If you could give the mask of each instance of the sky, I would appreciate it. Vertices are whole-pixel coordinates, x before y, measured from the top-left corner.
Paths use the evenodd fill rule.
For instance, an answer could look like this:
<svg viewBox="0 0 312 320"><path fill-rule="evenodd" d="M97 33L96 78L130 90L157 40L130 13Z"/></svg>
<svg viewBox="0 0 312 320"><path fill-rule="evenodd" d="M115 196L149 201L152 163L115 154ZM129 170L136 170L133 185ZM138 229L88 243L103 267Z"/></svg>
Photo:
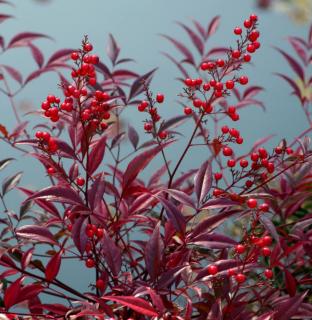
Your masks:
<svg viewBox="0 0 312 320"><path fill-rule="evenodd" d="M232 30L253 12L257 13L260 19L261 49L255 58L253 66L249 66L246 71L252 84L267 88L260 96L266 107L266 113L259 108L253 107L241 113L240 129L246 141L246 149L259 139L270 134L277 134L272 141L272 146L285 136L290 141L303 131L308 125L296 99L290 95L290 88L272 73L281 72L292 75L287 64L273 48L275 46L289 50L286 40L288 35L307 36L308 25L296 25L284 15L276 12L259 11L250 0L195 0L191 1L181 0L117 0L113 1L101 0L53 0L41 5L39 0L14 0L15 8L0 6L1 12L12 13L16 18L2 24L0 34L7 39L22 31L32 31L50 35L55 41L41 40L36 42L47 57L57 50L63 48L77 48L83 36L87 34L97 53L104 58L108 34L112 33L120 45L122 57L130 57L136 60L133 69L141 73L147 72L155 67L159 67L152 83L151 90L162 92L166 95L166 103L161 111L164 116L172 116L182 112L175 102L177 94L181 91L181 84L175 80L178 74L176 68L161 54L162 50L176 56L176 50L158 34L168 34L176 38L188 41L175 22L180 21L189 25L193 18L206 25L215 15L222 15L221 26L210 42L211 46L227 46L234 43ZM24 157L2 143L0 143L1 158L15 156L20 160L0 175L1 179L6 175L21 168L21 162L25 173L22 181L22 185L43 186L47 184L42 167L32 160ZM33 82L17 97L16 102L19 106L28 103L37 108L49 93L56 92L58 79L54 75L48 74ZM26 49L20 49L1 56L1 64L8 64L20 69L25 76L35 69L35 65ZM14 126L15 121L6 96L0 96L0 123L7 125L9 129ZM69 264L64 275L67 280L76 279L80 272L85 272L85 268L78 264ZM143 133L142 126L135 108L126 113L127 120ZM87 283L87 277L80 277L77 286L83 288ZM12 194L9 199L14 203L21 200L18 195ZM185 169L193 163L193 158L186 158ZM195 156L200 164L206 155L199 154ZM23 119L35 119L24 115ZM190 128L186 126L186 131Z"/></svg>

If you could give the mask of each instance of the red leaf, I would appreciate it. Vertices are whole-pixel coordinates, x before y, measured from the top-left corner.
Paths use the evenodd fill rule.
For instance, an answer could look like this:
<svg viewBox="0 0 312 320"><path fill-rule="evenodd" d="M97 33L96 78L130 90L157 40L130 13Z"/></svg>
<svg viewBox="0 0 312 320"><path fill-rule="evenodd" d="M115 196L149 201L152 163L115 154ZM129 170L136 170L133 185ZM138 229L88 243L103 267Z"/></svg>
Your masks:
<svg viewBox="0 0 312 320"><path fill-rule="evenodd" d="M16 303L19 303L23 301L29 300L35 298L38 294L44 290L44 287L40 284L30 284L21 288L20 292L17 298Z"/></svg>
<svg viewBox="0 0 312 320"><path fill-rule="evenodd" d="M62 250L61 250L52 257L48 263L46 267L45 273L45 277L47 281L52 282L55 278L57 275L59 271L61 263Z"/></svg>
<svg viewBox="0 0 312 320"><path fill-rule="evenodd" d="M39 68L41 68L44 62L44 57L41 51L38 47L31 43L30 42L29 47L30 49L33 57Z"/></svg>
<svg viewBox="0 0 312 320"><path fill-rule="evenodd" d="M306 48L306 44L302 39L295 37L289 37L288 40L292 46L293 48L301 59L304 64L306 65L308 64L308 60L307 55L305 48Z"/></svg>
<svg viewBox="0 0 312 320"><path fill-rule="evenodd" d="M10 66L5 65L1 65L1 67L5 69L10 76L21 85L22 85L23 81L23 79L21 73L16 69Z"/></svg>
<svg viewBox="0 0 312 320"><path fill-rule="evenodd" d="M17 303L17 300L20 293L21 288L21 284L24 279L24 277L20 277L22 278L19 278L15 281L5 290L4 297L4 304L7 310L15 304Z"/></svg>
<svg viewBox="0 0 312 320"><path fill-rule="evenodd" d="M114 276L118 275L121 269L122 259L121 251L120 249L105 231L104 236L101 243L102 243L102 247L104 256L107 263Z"/></svg>
<svg viewBox="0 0 312 320"><path fill-rule="evenodd" d="M165 192L171 195L171 196L182 204L188 206L192 208L194 208L194 203L192 198L184 192L179 190L171 189L167 189L162 191Z"/></svg>
<svg viewBox="0 0 312 320"><path fill-rule="evenodd" d="M181 26L187 33L200 54L202 55L204 51L204 44L198 35L190 28L184 24L179 22L176 23Z"/></svg>
<svg viewBox="0 0 312 320"><path fill-rule="evenodd" d="M19 137L25 129L27 127L28 123L28 121L23 121L25 122L22 122L16 126L11 134L10 133L9 139L15 138L15 139Z"/></svg>
<svg viewBox="0 0 312 320"><path fill-rule="evenodd" d="M1 23L7 20L8 19L13 18L13 16L11 15L4 14L0 14L0 23Z"/></svg>
<svg viewBox="0 0 312 320"><path fill-rule="evenodd" d="M83 202L78 193L74 190L70 188L67 188L59 186L51 186L53 187L48 187L37 192L32 195L24 201L34 200L39 199L43 199L48 201L52 201L65 203L72 204L82 204L83 206Z"/></svg>
<svg viewBox="0 0 312 320"><path fill-rule="evenodd" d="M186 122L186 121L190 119L190 117L186 115L182 115L180 116L176 116L167 120L161 124L160 129L162 131L175 128L181 125Z"/></svg>
<svg viewBox="0 0 312 320"><path fill-rule="evenodd" d="M186 221L183 215L179 209L173 204L167 200L162 197L157 197L161 202L166 210L167 215L169 220L171 221L177 232L178 232L183 235L185 234L186 226Z"/></svg>
<svg viewBox="0 0 312 320"><path fill-rule="evenodd" d="M121 70L117 70L113 72L112 76L115 78L129 79L133 78L137 78L139 75L137 73L127 70L119 69Z"/></svg>
<svg viewBox="0 0 312 320"><path fill-rule="evenodd" d="M137 156L132 160L130 162L128 165L123 177L123 186L126 187L130 185L132 181L136 179L137 175L150 163L157 154L161 151L163 147L158 146L156 147L148 150L142 153ZM167 146L169 144L167 144L163 146Z"/></svg>
<svg viewBox="0 0 312 320"><path fill-rule="evenodd" d="M12 38L8 45L8 48L14 48L16 47L27 46L31 41L41 38L53 39L45 34L28 32L22 32L24 33L20 33Z"/></svg>
<svg viewBox="0 0 312 320"><path fill-rule="evenodd" d="M39 206L46 211L50 213L54 216L58 218L61 218L57 209L53 204L46 201L42 199L34 199L34 202ZM35 192L27 189L26 188L18 187L17 189L21 191L26 194L26 195L31 196L35 194Z"/></svg>
<svg viewBox="0 0 312 320"><path fill-rule="evenodd" d="M91 151L89 155L88 168L88 173L91 175L95 172L100 165L103 159L105 151L106 141L106 136L103 136L94 144Z"/></svg>
<svg viewBox="0 0 312 320"><path fill-rule="evenodd" d="M26 269L29 264L31 260L34 249L35 248L31 248L25 252L22 257L21 264L23 270Z"/></svg>
<svg viewBox="0 0 312 320"><path fill-rule="evenodd" d="M296 296L290 298L276 306L275 306L274 310L277 312L274 315L274 320L288 320L290 319L295 315L303 301L307 293L303 293L303 294Z"/></svg>
<svg viewBox="0 0 312 320"><path fill-rule="evenodd" d="M72 237L73 241L77 248L80 253L82 254L85 252L86 244L88 240L87 236L85 232L87 225L88 221L87 217L81 217L77 219L76 219L73 226L72 233Z"/></svg>
<svg viewBox="0 0 312 320"><path fill-rule="evenodd" d="M250 99L254 97L254 96L258 94L265 89L261 88L263 87L256 86L252 86L248 88L247 88L244 93L243 95L243 99Z"/></svg>
<svg viewBox="0 0 312 320"><path fill-rule="evenodd" d="M149 72L137 78L133 83L130 90L128 101L129 101L134 97L135 97L140 94L144 91L144 87L143 83L145 83L146 86L148 86L152 78L153 74L157 69L157 67Z"/></svg>
<svg viewBox="0 0 312 320"><path fill-rule="evenodd" d="M292 275L287 269L284 269L285 281L286 289L290 296L295 296L296 292L297 282L295 278Z"/></svg>
<svg viewBox="0 0 312 320"><path fill-rule="evenodd" d="M173 57L167 53L163 52L162 53L163 55L167 57L170 61L174 63L180 71L184 77L184 78L188 78L190 77L187 71L180 62L179 62Z"/></svg>
<svg viewBox="0 0 312 320"><path fill-rule="evenodd" d="M187 61L193 65L195 65L196 64L193 56L191 52L184 44L169 36L162 34L160 35L170 42L183 54Z"/></svg>
<svg viewBox="0 0 312 320"><path fill-rule="evenodd" d="M162 260L164 247L164 244L160 234L160 223L158 223L155 228L152 235L147 244L145 248L144 255L146 266L146 268L148 272L151 277L152 281L154 281L158 275L161 269Z"/></svg>
<svg viewBox="0 0 312 320"><path fill-rule="evenodd" d="M61 49L53 54L50 58L47 63L47 66L57 63L62 63L70 59L70 54L75 50L71 49Z"/></svg>
<svg viewBox="0 0 312 320"><path fill-rule="evenodd" d="M216 32L219 26L220 22L220 16L215 16L210 23L208 27L205 39L207 39Z"/></svg>
<svg viewBox="0 0 312 320"><path fill-rule="evenodd" d="M199 203L201 203L207 195L212 185L212 170L211 161L209 160L205 162L204 162L194 177L194 188L197 196L198 202Z"/></svg>
<svg viewBox="0 0 312 320"><path fill-rule="evenodd" d="M120 49L117 43L112 34L109 34L109 40L107 48L107 54L111 61L114 66L115 64L117 59L120 52Z"/></svg>
<svg viewBox="0 0 312 320"><path fill-rule="evenodd" d="M136 150L139 142L139 136L136 130L135 129L135 128L130 125L128 127L128 136L131 143L135 150Z"/></svg>
<svg viewBox="0 0 312 320"><path fill-rule="evenodd" d="M131 296L102 296L101 299L110 301L111 300L119 303L124 306L128 307L139 313L147 316L154 317L158 316L158 314L154 308L146 301L143 299Z"/></svg>
<svg viewBox="0 0 312 320"><path fill-rule="evenodd" d="M302 68L298 62L292 57L288 54L282 50L278 48L274 48L279 52L280 52L287 61L290 66L299 77L302 80L304 80L304 72Z"/></svg>
<svg viewBox="0 0 312 320"><path fill-rule="evenodd" d="M49 311L55 314L61 315L65 315L68 312L69 308L65 306L60 304L55 303L53 304L44 304L38 305L39 308L39 306L41 307L45 310Z"/></svg>
<svg viewBox="0 0 312 320"><path fill-rule="evenodd" d="M44 242L56 245L58 244L54 238L52 233L46 228L41 226L33 225L26 225L16 229L16 235L19 237L31 240L38 242Z"/></svg>
<svg viewBox="0 0 312 320"><path fill-rule="evenodd" d="M288 82L290 86L294 89L293 94L295 94L300 100L302 104L304 101L304 97L302 96L300 88L298 86L295 81L294 81L290 78L284 75L279 73L275 73L275 74L283 79Z"/></svg>

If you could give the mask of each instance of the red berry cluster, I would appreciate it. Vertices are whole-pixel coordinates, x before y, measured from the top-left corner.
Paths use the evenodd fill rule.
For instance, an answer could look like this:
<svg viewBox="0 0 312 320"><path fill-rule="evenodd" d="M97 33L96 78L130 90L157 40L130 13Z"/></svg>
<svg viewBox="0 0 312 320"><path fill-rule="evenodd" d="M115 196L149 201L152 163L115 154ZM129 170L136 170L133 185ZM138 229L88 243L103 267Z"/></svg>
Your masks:
<svg viewBox="0 0 312 320"><path fill-rule="evenodd" d="M39 147L44 151L50 153L54 153L58 150L58 146L56 140L52 137L51 137L50 133L43 131L38 131L35 133L35 137L39 140ZM49 168L50 170L49 174L51 174L53 173L51 168Z"/></svg>

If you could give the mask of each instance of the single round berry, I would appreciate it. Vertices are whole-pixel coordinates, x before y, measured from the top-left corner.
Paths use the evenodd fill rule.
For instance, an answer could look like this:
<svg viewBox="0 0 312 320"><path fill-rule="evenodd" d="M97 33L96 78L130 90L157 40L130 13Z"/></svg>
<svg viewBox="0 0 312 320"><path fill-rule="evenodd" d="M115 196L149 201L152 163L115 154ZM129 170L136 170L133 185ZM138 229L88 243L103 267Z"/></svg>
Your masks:
<svg viewBox="0 0 312 320"><path fill-rule="evenodd" d="M251 209L253 209L257 207L257 200L253 198L251 198L247 200L247 206Z"/></svg>
<svg viewBox="0 0 312 320"><path fill-rule="evenodd" d="M254 53L256 49L254 45L253 44L249 44L247 47L247 51L250 53Z"/></svg>
<svg viewBox="0 0 312 320"><path fill-rule="evenodd" d="M227 162L227 166L231 168L232 168L236 165L236 161L233 159L229 159Z"/></svg>
<svg viewBox="0 0 312 320"><path fill-rule="evenodd" d="M193 102L193 106L197 108L200 108L202 105L202 101L199 99L194 99Z"/></svg>
<svg viewBox="0 0 312 320"><path fill-rule="evenodd" d="M256 14L252 14L250 15L250 19L252 22L256 22L258 20L258 16Z"/></svg>
<svg viewBox="0 0 312 320"><path fill-rule="evenodd" d="M240 161L240 165L242 168L246 168L248 165L248 161L245 159L241 159Z"/></svg>
<svg viewBox="0 0 312 320"><path fill-rule="evenodd" d="M244 54L243 58L245 62L250 62L251 60L251 55L247 54Z"/></svg>
<svg viewBox="0 0 312 320"><path fill-rule="evenodd" d="M270 236L264 236L262 239L265 246L268 246L272 244L272 237Z"/></svg>
<svg viewBox="0 0 312 320"><path fill-rule="evenodd" d="M79 53L77 52L72 52L71 57L71 59L75 61L79 59Z"/></svg>
<svg viewBox="0 0 312 320"><path fill-rule="evenodd" d="M228 113L231 114L235 114L236 112L236 107L232 106L229 106L227 110Z"/></svg>
<svg viewBox="0 0 312 320"><path fill-rule="evenodd" d="M275 148L275 152L276 154L280 154L284 151L283 150L282 148L278 146L278 147Z"/></svg>
<svg viewBox="0 0 312 320"><path fill-rule="evenodd" d="M289 147L286 148L286 153L289 155L293 154L293 149Z"/></svg>
<svg viewBox="0 0 312 320"><path fill-rule="evenodd" d="M101 238L103 237L104 233L104 232L103 228L97 228L96 232L95 233L96 237L100 239Z"/></svg>
<svg viewBox="0 0 312 320"><path fill-rule="evenodd" d="M223 193L223 191L219 189L214 189L213 191L213 195L216 197L218 197L222 195Z"/></svg>
<svg viewBox="0 0 312 320"><path fill-rule="evenodd" d="M94 231L91 229L87 228L86 230L86 234L88 238L93 238L94 236Z"/></svg>
<svg viewBox="0 0 312 320"><path fill-rule="evenodd" d="M209 83L205 83L203 86L204 91L209 91L210 89L210 84Z"/></svg>
<svg viewBox="0 0 312 320"><path fill-rule="evenodd" d="M185 85L188 86L192 86L192 82L193 84L192 79L188 78L184 80Z"/></svg>
<svg viewBox="0 0 312 320"><path fill-rule="evenodd" d="M49 167L47 170L47 173L50 175L52 175L56 172L54 168L53 167Z"/></svg>
<svg viewBox="0 0 312 320"><path fill-rule="evenodd" d="M201 70L205 71L208 70L208 63L207 62L203 62L201 65Z"/></svg>
<svg viewBox="0 0 312 320"><path fill-rule="evenodd" d="M84 51L89 52L93 50L93 47L91 43L86 43L83 47Z"/></svg>
<svg viewBox="0 0 312 320"><path fill-rule="evenodd" d="M156 101L159 103L163 103L164 101L164 95L159 93L159 94L156 95Z"/></svg>
<svg viewBox="0 0 312 320"><path fill-rule="evenodd" d="M185 115L189 115L192 114L192 109L189 107L185 107L184 109L184 113Z"/></svg>
<svg viewBox="0 0 312 320"><path fill-rule="evenodd" d="M248 29L252 27L252 21L248 19L244 21L244 27Z"/></svg>
<svg viewBox="0 0 312 320"><path fill-rule="evenodd" d="M99 278L96 282L96 288L100 290L101 291L103 291L105 287L105 283L104 280L100 279Z"/></svg>
<svg viewBox="0 0 312 320"><path fill-rule="evenodd" d="M273 271L269 269L266 269L264 272L265 277L268 279L272 279L273 277Z"/></svg>
<svg viewBox="0 0 312 320"><path fill-rule="evenodd" d="M218 172L219 173L215 173L214 176L216 181L218 181L218 180L222 179L223 176L222 173Z"/></svg>
<svg viewBox="0 0 312 320"><path fill-rule="evenodd" d="M85 263L86 267L89 268L93 268L95 266L95 262L92 258L88 258Z"/></svg>
<svg viewBox="0 0 312 320"><path fill-rule="evenodd" d="M241 76L239 79L240 84L243 85L244 85L248 84L248 80L249 81L247 76Z"/></svg>
<svg viewBox="0 0 312 320"><path fill-rule="evenodd" d="M269 210L269 205L266 203L264 203L260 205L259 208L262 212L268 212Z"/></svg>
<svg viewBox="0 0 312 320"><path fill-rule="evenodd" d="M266 257L270 256L271 255L271 251L270 248L266 247L263 247L262 250L262 255Z"/></svg>
<svg viewBox="0 0 312 320"><path fill-rule="evenodd" d="M76 180L77 185L79 186L83 186L85 183L85 179L81 177L78 177Z"/></svg>
<svg viewBox="0 0 312 320"><path fill-rule="evenodd" d="M221 129L221 130L223 134L227 134L229 131L229 127L227 126L223 126Z"/></svg>
<svg viewBox="0 0 312 320"><path fill-rule="evenodd" d="M246 276L244 274L240 273L235 276L235 281L236 279L237 283L242 283L246 281Z"/></svg>
<svg viewBox="0 0 312 320"><path fill-rule="evenodd" d="M234 88L235 84L236 83L232 80L228 80L226 83L226 88L230 90Z"/></svg>
<svg viewBox="0 0 312 320"><path fill-rule="evenodd" d="M159 138L163 140L167 138L168 134L166 131L161 131L161 133L160 131L158 135L159 137Z"/></svg>
<svg viewBox="0 0 312 320"><path fill-rule="evenodd" d="M237 139L236 137L236 143L238 144L242 144L243 142L244 141L242 137L238 137Z"/></svg>
<svg viewBox="0 0 312 320"><path fill-rule="evenodd" d="M240 58L241 54L242 53L238 50L234 50L232 53L232 57L235 59L236 59Z"/></svg>
<svg viewBox="0 0 312 320"><path fill-rule="evenodd" d="M218 267L215 265L209 265L208 268L208 273L211 275L216 275L218 272Z"/></svg>
<svg viewBox="0 0 312 320"><path fill-rule="evenodd" d="M217 63L217 66L221 68L222 67L224 67L225 63L223 59L218 59L216 63Z"/></svg>
<svg viewBox="0 0 312 320"><path fill-rule="evenodd" d="M144 127L145 131L150 132L151 131L153 127L152 123L148 122L144 124Z"/></svg>
<svg viewBox="0 0 312 320"><path fill-rule="evenodd" d="M233 269L228 269L227 273L229 277L234 276L236 273L237 272Z"/></svg>
<svg viewBox="0 0 312 320"><path fill-rule="evenodd" d="M255 153L250 154L252 155L250 156L252 161L257 162L259 158L259 155L258 154L254 152Z"/></svg>
<svg viewBox="0 0 312 320"><path fill-rule="evenodd" d="M245 252L246 248L244 245L240 244L238 244L237 246L236 244L235 251L235 252L239 254L243 254Z"/></svg>
<svg viewBox="0 0 312 320"><path fill-rule="evenodd" d="M224 147L223 150L223 155L226 156L231 156L233 154L233 150L229 147Z"/></svg>
<svg viewBox="0 0 312 320"><path fill-rule="evenodd" d="M234 30L234 34L237 35L241 35L242 33L242 28L238 27L237 26Z"/></svg>

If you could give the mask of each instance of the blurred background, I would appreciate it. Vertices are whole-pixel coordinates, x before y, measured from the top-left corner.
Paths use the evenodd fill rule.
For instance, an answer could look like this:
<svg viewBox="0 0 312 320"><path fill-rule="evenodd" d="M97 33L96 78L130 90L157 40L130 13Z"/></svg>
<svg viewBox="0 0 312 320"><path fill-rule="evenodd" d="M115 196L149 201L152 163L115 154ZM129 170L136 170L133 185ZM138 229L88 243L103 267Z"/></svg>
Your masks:
<svg viewBox="0 0 312 320"><path fill-rule="evenodd" d="M173 47L158 34L168 34L188 44L188 39L175 22L179 21L189 25L194 18L206 26L215 15L221 15L221 23L217 32L210 40L210 47L235 45L232 29L243 22L253 11L260 17L261 49L256 55L252 65L248 66L244 72L250 77L250 84L266 88L259 98L264 102L266 111L254 106L240 112L241 121L235 126L239 127L246 142L243 147L247 151L258 139L271 134L277 134L267 145L273 147L284 137L291 141L309 125L295 97L290 95L290 89L287 84L272 74L277 71L293 76L288 65L274 49L273 45L289 51L290 47L286 40L289 35L306 38L310 25L312 3L308 0L281 1L265 0L237 0L233 1L223 0L198 0L194 1L178 0L118 0L114 1L94 0L90 1L72 0L14 0L15 7L1 5L0 12L13 15L16 19L11 19L2 24L0 34L6 39L11 39L14 35L23 31L41 32L50 36L55 40L42 39L36 42L44 52L46 58L59 49L79 47L82 37L87 34L97 53L105 60L105 50L109 33L113 34L121 48L121 58L134 58L133 70L142 74L158 66L151 87L152 91L165 93L166 101L161 107L160 112L164 118L183 113L180 106L176 103L177 95L182 89L181 83L174 79L179 75L175 66L160 53L164 51L174 56L177 54ZM16 100L21 115L32 109L39 109L41 103L49 93L58 94L57 84L60 80L55 74L46 73L26 87ZM0 173L2 178L22 168L25 173L22 179L22 185L37 188L48 185L44 170L36 161L24 157L4 143L0 143L1 158L16 157L21 161ZM29 54L29 49L24 48L1 55L1 64L13 65L26 76L37 67ZM0 94L0 124L5 124L9 132L15 126L16 122L7 97ZM87 272L82 264L73 265L69 264L63 274L68 281L79 278L77 288L84 288L88 283L88 277L81 277L80 272ZM144 136L142 119L134 106L124 114L124 122L130 122ZM22 200L17 193L12 193L8 199L17 208ZM35 125L40 119L30 115L24 115L23 120L29 120ZM194 167L193 158L187 158L183 168ZM195 156L197 161L202 162L208 155L201 153ZM186 133L190 127L186 125L184 129ZM12 87L17 84L12 81Z"/></svg>

